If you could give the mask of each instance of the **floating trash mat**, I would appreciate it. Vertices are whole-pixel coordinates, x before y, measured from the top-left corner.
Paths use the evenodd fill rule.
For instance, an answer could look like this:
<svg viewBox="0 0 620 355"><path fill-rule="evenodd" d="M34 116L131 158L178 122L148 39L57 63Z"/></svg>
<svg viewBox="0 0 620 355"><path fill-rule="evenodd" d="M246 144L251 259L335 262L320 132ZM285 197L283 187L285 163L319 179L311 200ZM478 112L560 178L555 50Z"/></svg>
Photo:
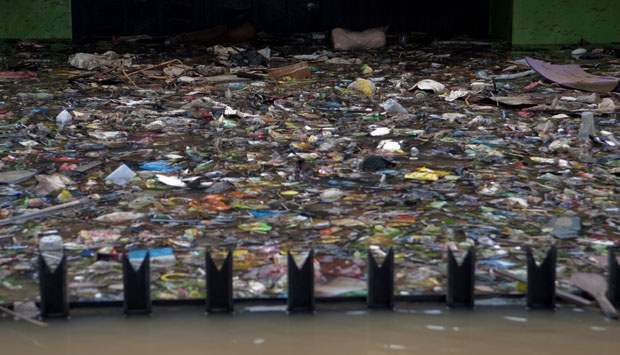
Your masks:
<svg viewBox="0 0 620 355"><path fill-rule="evenodd" d="M66 295L60 306L77 302L124 302L123 256L132 261L139 250L149 254L148 280L149 299L138 297L138 309L157 301L204 300L208 292L207 253L219 265L231 251L231 272L220 277L232 282L218 307L227 308L229 299L290 298L289 257L301 259L311 251L312 283L301 287L316 297L363 297L390 303L393 297L436 297L464 305L491 295L522 296L529 303L552 305L548 281L565 295L585 296L569 279L577 272L599 274L610 280L611 253L620 236L618 219L620 162L615 94L563 88L534 72L521 54L466 42L454 44L390 43L377 50L335 52L328 43L305 37L289 47L268 36L249 46L172 46L156 41L143 43L97 42L95 54L81 53L75 46L42 42L34 47L25 42L8 58L0 57L0 204L0 299L7 304L17 300L37 300L40 296L39 242L50 235L61 237ZM612 52L597 51L595 55L580 57L579 63L593 74L607 76L619 70ZM542 264L540 294L528 294L527 283L501 274L525 277L531 261L540 263L553 248L553 273ZM392 283L378 287L391 293L377 295L370 285L369 253L380 262L389 257ZM573 61L568 52L550 51L546 60L560 64ZM450 254L460 262L471 250L473 261L463 269L451 265ZM452 285L449 275L457 270L467 275L465 284ZM307 292L300 292L295 305L308 306ZM237 60L241 52L260 61Z"/></svg>

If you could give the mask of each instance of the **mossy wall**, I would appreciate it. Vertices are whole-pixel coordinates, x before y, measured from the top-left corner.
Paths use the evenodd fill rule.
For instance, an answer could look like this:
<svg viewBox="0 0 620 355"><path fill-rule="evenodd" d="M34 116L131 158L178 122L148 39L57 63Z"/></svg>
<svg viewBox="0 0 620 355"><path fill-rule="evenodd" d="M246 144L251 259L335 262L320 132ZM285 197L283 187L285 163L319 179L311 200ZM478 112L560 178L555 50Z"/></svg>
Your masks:
<svg viewBox="0 0 620 355"><path fill-rule="evenodd" d="M71 0L0 0L0 38L72 38L71 19Z"/></svg>
<svg viewBox="0 0 620 355"><path fill-rule="evenodd" d="M620 0L612 0L509 0L513 5L512 28L512 44L517 46L526 45L567 44L575 44L583 40L592 43L607 43L620 42ZM493 0L498 3L503 0Z"/></svg>

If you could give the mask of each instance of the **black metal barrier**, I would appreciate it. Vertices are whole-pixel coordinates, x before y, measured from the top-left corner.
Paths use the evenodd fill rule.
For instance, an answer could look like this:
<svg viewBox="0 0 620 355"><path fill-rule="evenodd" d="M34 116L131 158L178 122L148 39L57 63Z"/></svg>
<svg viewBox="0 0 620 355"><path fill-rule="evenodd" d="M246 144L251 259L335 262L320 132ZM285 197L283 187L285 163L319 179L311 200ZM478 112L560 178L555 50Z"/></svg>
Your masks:
<svg viewBox="0 0 620 355"><path fill-rule="evenodd" d="M206 303L206 313L221 312L233 312L233 266L232 251L229 251L220 269L218 268L213 260L209 251L206 251L206 288L207 292Z"/></svg>
<svg viewBox="0 0 620 355"><path fill-rule="evenodd" d="M620 266L616 257L615 249L612 245L608 249L608 286L607 297L610 301L616 308L620 306Z"/></svg>
<svg viewBox="0 0 620 355"><path fill-rule="evenodd" d="M460 266L454 256L452 251L448 248L448 278L447 301L447 305L450 307L455 307L459 306L470 307L474 307L475 262L475 247L470 247Z"/></svg>
<svg viewBox="0 0 620 355"><path fill-rule="evenodd" d="M150 292L150 256L147 251L138 269L135 269L131 263L127 253L123 253L122 261L123 271L124 312L126 315L133 314L150 314L152 310Z"/></svg>
<svg viewBox="0 0 620 355"><path fill-rule="evenodd" d="M124 314L151 314L152 305L206 305L206 313L219 312L233 312L233 252L229 251L220 268L215 265L209 250L205 258L206 270L206 298L185 300L151 300L150 291L150 254L146 253L139 268L135 270L127 253L123 253L122 262L123 268L124 300L104 302L68 302L67 287L67 259L63 253L55 270L51 271L42 253L39 256L40 309L43 318L58 317L69 317L69 308L124 307ZM446 302L449 307L474 307L475 259L476 248L472 247L468 251L460 266L451 250L447 251L447 292L445 296L428 296L417 297L416 301ZM329 302L345 300L366 301L368 308L394 308L395 301L412 300L404 296L394 296L394 252L391 248L379 267L372 253L368 250L368 290L367 297L340 297L322 298L321 301ZM549 249L543 262L537 265L531 250L526 247L527 265L527 283L526 306L530 308L555 308L555 273L558 248L554 246ZM316 298L314 292L314 251L310 250L302 266L298 267L291 253L287 253L288 267L288 295L286 302L288 312L315 312ZM616 306L620 306L620 270L614 248L610 246L609 253L608 299ZM272 300L260 298L253 301L264 302ZM249 301L246 299L240 299L236 301ZM284 299L275 299L279 302Z"/></svg>
<svg viewBox="0 0 620 355"><path fill-rule="evenodd" d="M395 301L394 294L394 254L393 249L390 249L381 266L377 264L371 251L368 251L368 291L367 304L369 308L386 308L393 309Z"/></svg>
<svg viewBox="0 0 620 355"><path fill-rule="evenodd" d="M301 268L299 268L290 252L287 253L288 271L288 291L287 308L289 312L298 312L302 311L311 312L315 311L314 280L314 253L311 249Z"/></svg>
<svg viewBox="0 0 620 355"><path fill-rule="evenodd" d="M40 302L40 308L42 317L46 318L57 317L68 317L69 313L69 305L67 293L67 287L66 276L67 274L66 255L63 254L55 270L51 270L43 254L39 254L38 261L39 270Z"/></svg>
<svg viewBox="0 0 620 355"><path fill-rule="evenodd" d="M528 308L544 308L551 309L555 307L555 289L556 271L557 249L555 245L548 251L544 260L540 265L537 265L530 247L526 247L527 261L527 283L526 304Z"/></svg>

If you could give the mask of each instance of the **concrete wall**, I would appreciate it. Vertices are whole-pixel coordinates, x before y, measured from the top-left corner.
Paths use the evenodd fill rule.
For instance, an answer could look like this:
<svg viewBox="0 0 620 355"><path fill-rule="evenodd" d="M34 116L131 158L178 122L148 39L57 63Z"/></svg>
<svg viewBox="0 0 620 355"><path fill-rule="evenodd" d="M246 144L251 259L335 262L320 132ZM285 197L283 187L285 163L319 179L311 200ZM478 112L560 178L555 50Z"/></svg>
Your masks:
<svg viewBox="0 0 620 355"><path fill-rule="evenodd" d="M512 44L517 46L547 44L573 44L585 40L591 43L605 43L620 42L620 0L508 0L513 2L512 35Z"/></svg>
<svg viewBox="0 0 620 355"><path fill-rule="evenodd" d="M72 34L71 27L71 0L0 0L0 38L71 38Z"/></svg>

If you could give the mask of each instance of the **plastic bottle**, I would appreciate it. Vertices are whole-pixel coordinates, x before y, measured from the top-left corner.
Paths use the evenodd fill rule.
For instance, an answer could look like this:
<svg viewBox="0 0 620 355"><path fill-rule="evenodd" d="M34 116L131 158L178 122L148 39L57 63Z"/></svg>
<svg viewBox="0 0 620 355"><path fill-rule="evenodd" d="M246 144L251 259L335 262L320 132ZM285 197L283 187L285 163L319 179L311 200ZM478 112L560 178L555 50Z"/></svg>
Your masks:
<svg viewBox="0 0 620 355"><path fill-rule="evenodd" d="M48 235L50 236L45 236L39 239L39 250L42 251L62 251L63 249L63 241L61 236L57 235Z"/></svg>
<svg viewBox="0 0 620 355"><path fill-rule="evenodd" d="M124 163L120 166L105 178L105 180L110 181L115 184L120 185L125 185L131 181L137 174L127 166Z"/></svg>
<svg viewBox="0 0 620 355"><path fill-rule="evenodd" d="M65 126L71 122L72 118L71 114L69 112L66 108L63 108L61 112L56 116L56 123L59 130L62 130Z"/></svg>
<svg viewBox="0 0 620 355"><path fill-rule="evenodd" d="M583 112L581 115L582 120L578 135L579 140L586 141L590 139L590 136L595 136L596 134L594 124L594 116L593 112Z"/></svg>
<svg viewBox="0 0 620 355"><path fill-rule="evenodd" d="M61 236L57 235L51 235L40 238L39 243L39 250L45 262L51 270L55 270L58 265L62 259L63 255L63 240Z"/></svg>
<svg viewBox="0 0 620 355"><path fill-rule="evenodd" d="M416 90L413 94L414 98L417 100L425 100L427 97L427 93L424 91L420 90Z"/></svg>
<svg viewBox="0 0 620 355"><path fill-rule="evenodd" d="M404 45L406 45L408 43L409 39L409 35L405 33L399 35L398 40L399 44Z"/></svg>
<svg viewBox="0 0 620 355"><path fill-rule="evenodd" d="M394 99L389 99L383 103L383 107L386 112L392 114L404 114L408 113L408 110L402 106L399 102Z"/></svg>

